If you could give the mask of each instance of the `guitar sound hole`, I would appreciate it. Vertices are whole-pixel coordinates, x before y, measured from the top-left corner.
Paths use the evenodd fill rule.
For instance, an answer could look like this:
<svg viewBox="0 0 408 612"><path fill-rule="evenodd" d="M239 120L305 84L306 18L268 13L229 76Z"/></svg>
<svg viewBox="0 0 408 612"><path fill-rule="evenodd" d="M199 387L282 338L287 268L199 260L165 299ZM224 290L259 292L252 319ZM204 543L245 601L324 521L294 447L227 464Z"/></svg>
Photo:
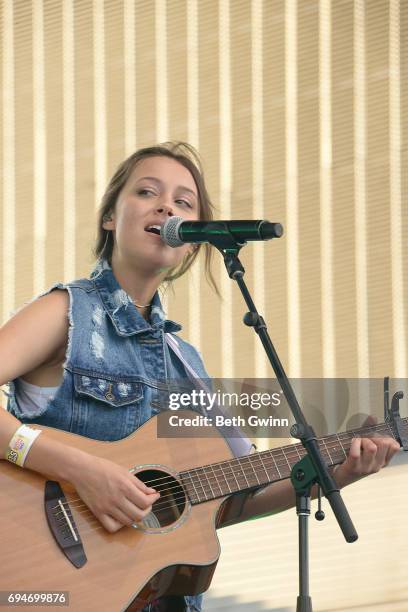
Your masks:
<svg viewBox="0 0 408 612"><path fill-rule="evenodd" d="M151 514L143 521L144 526L148 528L159 528L168 526L177 521L184 511L186 503L186 496L180 482L176 480L173 476L163 471L154 469L140 471L135 475L148 486L152 487L161 494L159 498L153 505Z"/></svg>

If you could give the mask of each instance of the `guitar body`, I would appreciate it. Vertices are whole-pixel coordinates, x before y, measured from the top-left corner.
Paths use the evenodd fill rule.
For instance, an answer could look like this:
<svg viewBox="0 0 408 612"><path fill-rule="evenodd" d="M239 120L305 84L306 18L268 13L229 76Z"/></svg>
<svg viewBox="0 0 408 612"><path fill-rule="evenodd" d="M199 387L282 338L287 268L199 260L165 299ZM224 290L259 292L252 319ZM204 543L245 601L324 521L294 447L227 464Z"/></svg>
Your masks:
<svg viewBox="0 0 408 612"><path fill-rule="evenodd" d="M60 483L71 511L87 560L81 568L75 567L63 553L53 536L47 521L44 504L45 477L3 461L0 465L0 539L1 553L0 590L13 591L69 591L69 610L81 612L99 610L109 612L124 610L132 604L132 609L140 609L150 601L164 594L197 594L208 589L220 553L219 542L215 531L218 513L225 497L192 506L186 496L176 508L176 514L157 513L156 523L141 527L124 527L114 534L108 533L84 504L78 503L78 495L69 483ZM191 427L184 438L157 438L157 420L160 416L151 419L131 436L117 442L101 442L53 429L41 427L50 437L99 457L111 460L127 468L135 468L135 474L142 478L147 475L146 480L169 475L172 482L177 484L177 472L231 458L231 451L223 438L214 434L201 438L196 437L198 429L194 428L195 437L191 437ZM161 493L162 509L166 493Z"/></svg>

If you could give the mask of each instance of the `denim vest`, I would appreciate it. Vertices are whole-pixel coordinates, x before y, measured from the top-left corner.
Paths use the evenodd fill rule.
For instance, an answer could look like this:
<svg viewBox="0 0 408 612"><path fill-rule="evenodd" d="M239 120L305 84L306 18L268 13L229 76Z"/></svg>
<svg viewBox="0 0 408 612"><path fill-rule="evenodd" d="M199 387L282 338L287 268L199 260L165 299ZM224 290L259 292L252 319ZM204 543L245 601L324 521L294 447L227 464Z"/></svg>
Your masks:
<svg viewBox="0 0 408 612"><path fill-rule="evenodd" d="M181 329L180 325L166 318L162 309L158 292L154 295L149 323L142 317L129 296L119 285L108 263L104 260L100 260L88 279L81 279L64 284L56 283L41 295L46 295L54 289L67 289L69 293L69 337L62 383L57 389L55 395L44 408L27 416L16 400L15 391L20 379L15 379L9 383L7 410L16 416L21 422L41 424L99 440L110 441L121 439L129 435L163 407L161 401L163 384L165 380L186 378L185 368L180 360L168 346L164 334L177 332ZM199 354L192 345L177 337L178 346L183 357L202 378L209 378ZM190 612L201 610L201 596L195 597L185 597L186 609Z"/></svg>
<svg viewBox="0 0 408 612"><path fill-rule="evenodd" d="M181 329L180 325L165 318L157 291L153 299L150 323L142 317L129 296L119 285L108 263L104 260L99 262L89 279L81 279L65 284L57 283L41 295L45 295L55 289L67 289L70 297L69 315L69 338L62 383L49 403L35 414L26 415L16 400L15 391L18 379L9 383L7 409L23 422L37 423L100 440L111 441L121 439L129 435L163 407L163 390L168 379L186 379L185 367L165 341L165 333L173 333ZM183 357L203 379L208 377L199 354L192 345L177 337L178 347Z"/></svg>

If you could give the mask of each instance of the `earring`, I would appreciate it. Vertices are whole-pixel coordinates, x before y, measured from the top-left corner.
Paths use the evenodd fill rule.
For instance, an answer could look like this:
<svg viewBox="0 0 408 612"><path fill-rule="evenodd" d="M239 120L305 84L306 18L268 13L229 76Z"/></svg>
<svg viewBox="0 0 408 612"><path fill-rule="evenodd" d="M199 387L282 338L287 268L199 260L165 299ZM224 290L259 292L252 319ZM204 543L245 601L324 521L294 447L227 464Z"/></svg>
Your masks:
<svg viewBox="0 0 408 612"><path fill-rule="evenodd" d="M112 220L112 218L110 214L105 214L104 216L103 214L103 220L102 218L103 222L113 221Z"/></svg>
<svg viewBox="0 0 408 612"><path fill-rule="evenodd" d="M110 232L110 230L105 230L106 232L106 236L104 244L101 252L103 253L104 252L109 238Z"/></svg>

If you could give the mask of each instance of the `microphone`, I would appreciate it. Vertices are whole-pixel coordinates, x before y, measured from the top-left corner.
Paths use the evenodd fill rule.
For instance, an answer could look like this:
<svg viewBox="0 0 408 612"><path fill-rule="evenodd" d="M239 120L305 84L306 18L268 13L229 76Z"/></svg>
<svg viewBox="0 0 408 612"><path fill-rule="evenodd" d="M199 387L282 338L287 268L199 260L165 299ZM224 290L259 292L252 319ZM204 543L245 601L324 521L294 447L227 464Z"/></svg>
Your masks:
<svg viewBox="0 0 408 612"><path fill-rule="evenodd" d="M232 237L236 240L238 244L244 244L248 241L258 241L281 237L283 233L283 226L279 223L274 223L264 220L230 220L208 221L187 221L180 217L176 216L172 216L161 226L160 235L163 241L168 245L172 247L178 247L186 243L203 243L207 242L212 243L212 239L218 239L223 236Z"/></svg>

